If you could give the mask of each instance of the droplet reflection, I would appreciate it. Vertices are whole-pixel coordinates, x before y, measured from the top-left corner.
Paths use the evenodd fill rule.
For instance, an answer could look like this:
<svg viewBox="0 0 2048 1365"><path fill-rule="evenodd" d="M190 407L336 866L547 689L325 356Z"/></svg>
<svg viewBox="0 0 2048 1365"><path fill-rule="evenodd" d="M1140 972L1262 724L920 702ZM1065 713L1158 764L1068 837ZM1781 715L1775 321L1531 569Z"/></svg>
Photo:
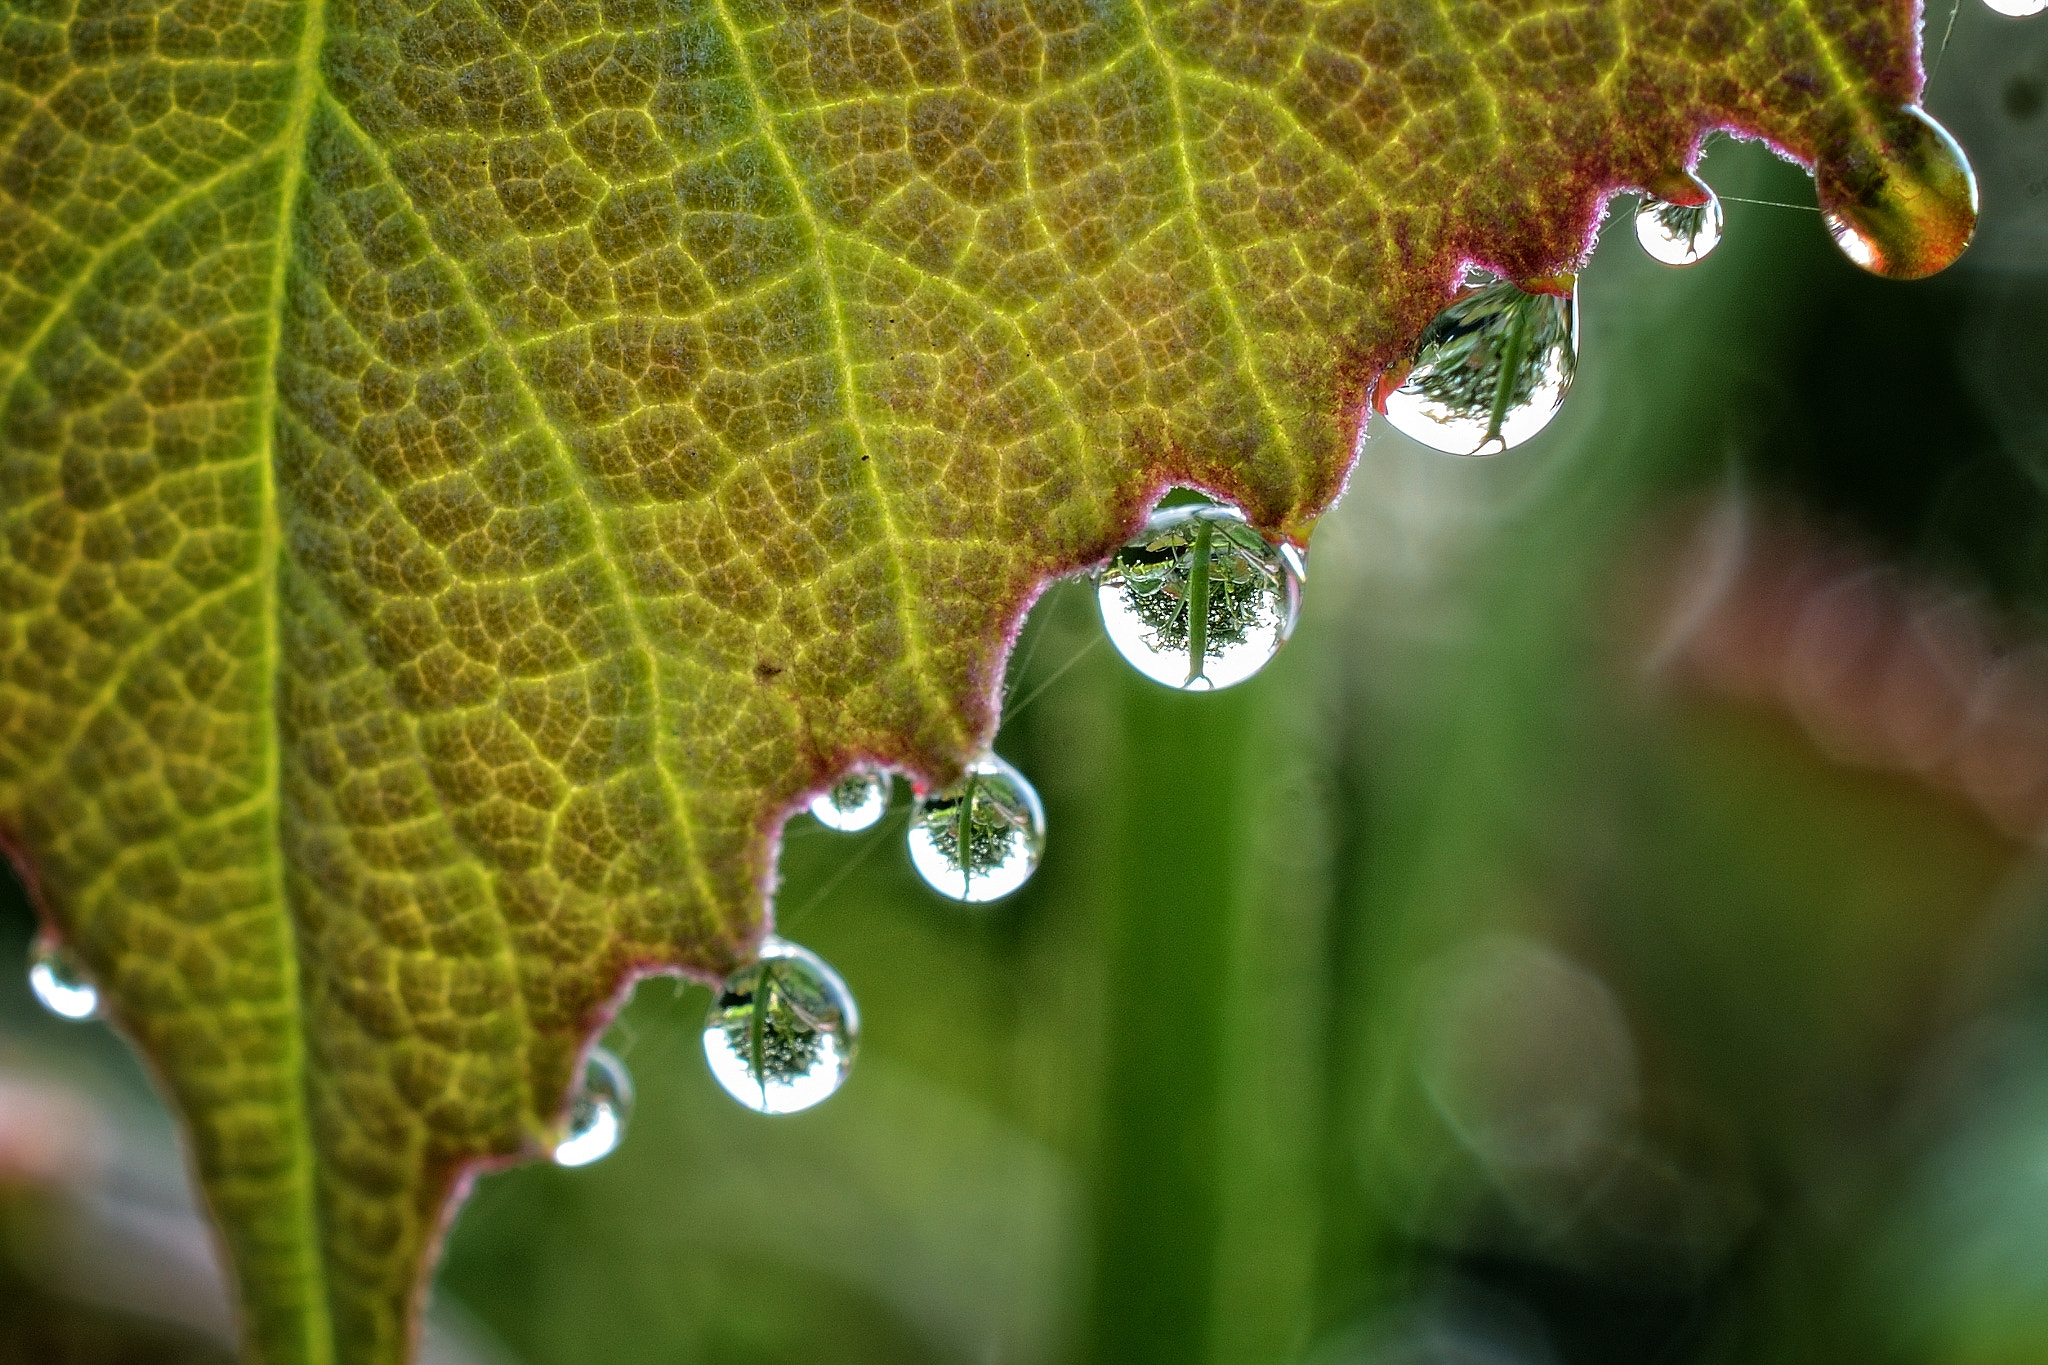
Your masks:
<svg viewBox="0 0 2048 1365"><path fill-rule="evenodd" d="M1841 250L1857 265L1884 278L1907 280L1925 278L1948 267L1965 251L1975 231L1979 202L1976 178L1963 151L1945 129L1916 106L1906 106L1850 143L1848 155L1822 163L1817 172L1817 192L1827 229Z"/></svg>
<svg viewBox="0 0 2048 1365"><path fill-rule="evenodd" d="M852 774L814 799L809 806L810 814L821 824L838 832L857 832L870 828L882 818L888 808L890 780L887 775L862 771Z"/></svg>
<svg viewBox="0 0 2048 1365"><path fill-rule="evenodd" d="M1187 505L1155 511L1140 535L1117 552L1098 577L1098 599L1107 636L1127 661L1152 680L1186 691L1229 687L1254 675L1275 655L1290 635L1298 613L1304 565L1293 546L1274 546L1249 525L1236 509L1213 505Z"/></svg>
<svg viewBox="0 0 2048 1365"><path fill-rule="evenodd" d="M1577 369L1576 279L1567 276L1547 283L1544 292L1534 292L1482 273L1424 330L1408 370L1391 372L1382 382L1375 406L1400 431L1430 448L1457 455L1496 454L1532 440L1555 417Z"/></svg>
<svg viewBox="0 0 2048 1365"><path fill-rule="evenodd" d="M960 782L941 792L919 796L909 829L908 842L912 862L921 877L934 889L957 900L979 903L995 900L1020 888L1037 868L1045 846L1045 816L1037 793L1015 768L991 754L970 764Z"/></svg>
<svg viewBox="0 0 2048 1365"><path fill-rule="evenodd" d="M1635 229L1641 246L1653 259L1670 266L1686 266L1702 260L1718 246L1723 235L1725 214L1717 195L1695 176L1674 176L1672 187L1658 186L1668 197L1646 192L1635 215Z"/></svg>
<svg viewBox="0 0 2048 1365"><path fill-rule="evenodd" d="M571 1168L587 1165L609 1155L621 1143L633 1103L633 1089L630 1077L622 1063L606 1049L593 1048L586 1059L583 1080L572 1102L565 1136L552 1153L555 1164Z"/></svg>
<svg viewBox="0 0 2048 1365"><path fill-rule="evenodd" d="M1986 5L1996 13L2008 17L2023 18L2038 15L2048 10L2048 0L1985 0Z"/></svg>
<svg viewBox="0 0 2048 1365"><path fill-rule="evenodd" d="M71 1021L91 1020L99 1014L100 993L73 954L46 937L38 937L30 950L28 976L31 988L38 1001L53 1014Z"/></svg>
<svg viewBox="0 0 2048 1365"><path fill-rule="evenodd" d="M812 1107L832 1095L848 1076L857 1050L859 1026L856 1004L842 979L813 952L771 935L763 942L758 960L734 973L722 986L706 1019L702 1041L711 1072L728 1094L750 1109L767 1114L793 1113Z"/></svg>

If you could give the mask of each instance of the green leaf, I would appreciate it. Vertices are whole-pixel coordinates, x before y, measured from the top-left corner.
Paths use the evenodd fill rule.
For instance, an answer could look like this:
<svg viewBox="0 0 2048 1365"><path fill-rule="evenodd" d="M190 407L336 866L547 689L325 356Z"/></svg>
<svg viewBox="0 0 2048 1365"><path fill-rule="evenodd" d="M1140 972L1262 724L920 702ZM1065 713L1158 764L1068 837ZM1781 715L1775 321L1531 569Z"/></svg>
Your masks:
<svg viewBox="0 0 2048 1365"><path fill-rule="evenodd" d="M1572 266L1607 192L1684 166L1707 127L1734 126L1825 166L1848 166L1920 82L1909 0L1331 0L958 0L786 0L11 0L0 19L0 818L53 928L77 950L187 1121L198 1172L234 1262L252 1360L379 1363L405 1359L425 1267L464 1180L484 1162L537 1155L558 1132L574 1060L635 971L725 972L761 933L782 815L861 757L947 780L990 736L1009 632L1044 582L1107 554L1169 481L1215 489L1269 533L1302 541L1342 485L1370 383L1439 308L1467 258L1525 279Z"/></svg>

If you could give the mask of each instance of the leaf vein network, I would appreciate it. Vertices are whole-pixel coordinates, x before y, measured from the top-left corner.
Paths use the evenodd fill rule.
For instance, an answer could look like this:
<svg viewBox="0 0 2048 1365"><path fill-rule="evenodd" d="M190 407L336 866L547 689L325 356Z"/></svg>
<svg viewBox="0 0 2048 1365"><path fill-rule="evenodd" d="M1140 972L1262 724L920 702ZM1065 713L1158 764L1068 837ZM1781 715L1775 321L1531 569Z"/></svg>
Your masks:
<svg viewBox="0 0 2048 1365"><path fill-rule="evenodd" d="M862 454L863 475L873 492L883 527L884 549L890 569L896 613L911 655L907 662L921 698L933 715L952 720L957 732L958 720L944 703L930 674L927 644L911 602L911 585L901 549L905 543L862 420L839 283L831 261L825 230L774 123L774 117L756 75L743 32L733 18L727 0L711 1L748 95L761 136L810 234L824 291L839 382L847 420Z"/></svg>
<svg viewBox="0 0 2048 1365"><path fill-rule="evenodd" d="M1147 0L1132 0L1146 47L1159 64L1165 77L1172 124L1172 141L1189 224L1225 314L1226 325L1238 351L1243 376L1259 404L1274 438L1292 463L1295 456L1293 434L1283 418L1258 367L1257 352L1242 318L1239 303L1226 275L1221 258L1202 220L1199 194L1188 147L1188 131L1178 62L1158 38Z"/></svg>

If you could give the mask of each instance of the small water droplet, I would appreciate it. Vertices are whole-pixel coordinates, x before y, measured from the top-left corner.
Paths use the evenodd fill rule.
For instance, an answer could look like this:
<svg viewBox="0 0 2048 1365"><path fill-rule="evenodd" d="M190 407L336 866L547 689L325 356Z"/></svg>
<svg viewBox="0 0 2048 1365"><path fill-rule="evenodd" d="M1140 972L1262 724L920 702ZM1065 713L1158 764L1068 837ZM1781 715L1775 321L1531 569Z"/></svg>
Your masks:
<svg viewBox="0 0 2048 1365"><path fill-rule="evenodd" d="M813 952L771 935L763 942L758 960L734 973L723 985L706 1019L703 1042L710 1069L721 1086L742 1105L765 1114L792 1113L812 1107L832 1095L846 1081L857 1051L859 1024L857 1007L843 980Z"/></svg>
<svg viewBox="0 0 2048 1365"><path fill-rule="evenodd" d="M1817 174L1817 191L1826 226L1838 246L1856 265L1885 278L1904 280L1925 278L1946 268L1965 251L1975 231L1979 200L1976 179L1966 156L1948 132L1916 106L1905 106L1876 129L1854 139L1846 156L1823 162Z"/></svg>
<svg viewBox="0 0 2048 1365"><path fill-rule="evenodd" d="M857 771L811 801L809 808L811 815L827 828L842 832L857 832L870 828L882 818L888 808L890 779L886 774Z"/></svg>
<svg viewBox="0 0 2048 1365"><path fill-rule="evenodd" d="M991 901L1014 892L1030 878L1042 858L1045 842L1045 816L1037 793L1015 768L992 754L969 764L961 782L941 792L918 797L907 837L913 865L929 886L953 899L977 903Z"/></svg>
<svg viewBox="0 0 2048 1365"><path fill-rule="evenodd" d="M1410 366L1383 377L1375 406L1397 429L1426 446L1452 455L1497 454L1529 441L1553 420L1576 373L1578 339L1575 279L1563 276L1538 293L1481 272L1423 332Z"/></svg>
<svg viewBox="0 0 2048 1365"><path fill-rule="evenodd" d="M609 1155L621 1143L633 1104L633 1089L629 1073L615 1056L602 1047L593 1048L586 1058L583 1079L572 1102L565 1135L552 1154L556 1164L571 1168L587 1165Z"/></svg>
<svg viewBox="0 0 2048 1365"><path fill-rule="evenodd" d="M1635 231L1644 250L1654 259L1668 266L1692 265L1710 254L1723 238L1724 212L1720 201L1710 188L1691 174L1678 174L1643 195L1635 216Z"/></svg>
<svg viewBox="0 0 2048 1365"><path fill-rule="evenodd" d="M1214 505L1184 505L1155 511L1138 537L1119 550L1099 575L1097 595L1106 633L1121 655L1148 678L1182 690L1207 691L1231 686L1258 673L1286 641L1297 619L1304 568L1296 548L1269 544L1234 508Z"/></svg>
<svg viewBox="0 0 2048 1365"><path fill-rule="evenodd" d="M2021 18L2038 15L2048 10L2048 0L1985 0L1987 7L2003 16Z"/></svg>
<svg viewBox="0 0 2048 1365"><path fill-rule="evenodd" d="M67 1020L80 1021L90 1020L98 1015L100 1002L98 990L74 955L48 938L39 936L31 947L28 970L29 983L36 998L49 1011Z"/></svg>

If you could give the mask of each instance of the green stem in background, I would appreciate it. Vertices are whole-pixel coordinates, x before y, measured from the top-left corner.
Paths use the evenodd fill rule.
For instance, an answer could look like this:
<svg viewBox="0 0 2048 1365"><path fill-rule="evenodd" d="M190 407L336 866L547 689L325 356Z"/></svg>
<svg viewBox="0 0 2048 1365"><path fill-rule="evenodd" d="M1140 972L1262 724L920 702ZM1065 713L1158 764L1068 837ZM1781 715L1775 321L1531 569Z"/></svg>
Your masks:
<svg viewBox="0 0 2048 1365"><path fill-rule="evenodd" d="M1208 619L1210 599L1211 560L1214 525L1205 519L1197 523L1189 581L1189 667L1188 680L1190 684L1203 676L1206 664Z"/></svg>
<svg viewBox="0 0 2048 1365"><path fill-rule="evenodd" d="M1241 769L1242 738L1256 702L1240 688L1190 706L1169 690L1121 677L1115 771L1103 811L1120 857L1105 894L1107 1036L1116 1038L1102 1083L1100 1144L1093 1173L1095 1257L1086 1345L1075 1358L1098 1365L1212 1365L1209 1341L1221 1214L1217 1177L1233 938L1240 873L1242 808L1237 782L1218 783L1199 801L1180 803L1172 820L1159 819L1157 774L1168 772L1235 772Z"/></svg>

